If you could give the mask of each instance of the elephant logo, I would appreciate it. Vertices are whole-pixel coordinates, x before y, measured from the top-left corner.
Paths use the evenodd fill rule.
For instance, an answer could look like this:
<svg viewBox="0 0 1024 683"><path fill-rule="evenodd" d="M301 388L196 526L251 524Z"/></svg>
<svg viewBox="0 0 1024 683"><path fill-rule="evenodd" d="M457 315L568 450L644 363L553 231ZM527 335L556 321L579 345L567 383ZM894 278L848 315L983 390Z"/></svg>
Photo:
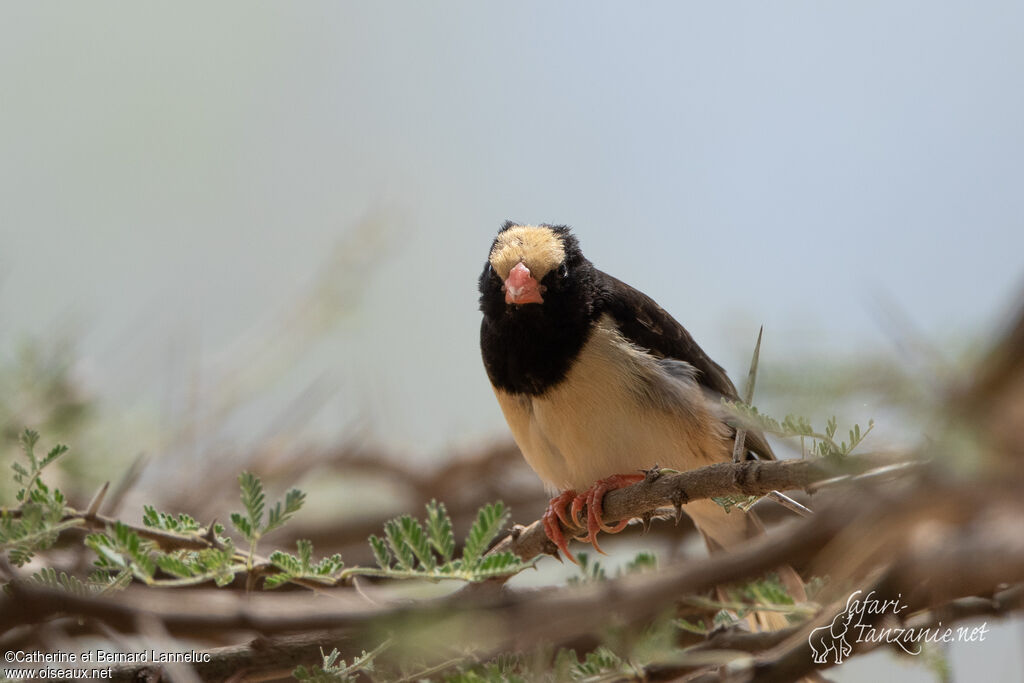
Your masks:
<svg viewBox="0 0 1024 683"><path fill-rule="evenodd" d="M834 664L841 664L845 658L851 655L853 649L847 637L848 630L857 612L850 609L850 604L861 591L857 591L849 597L845 610L836 615L830 625L818 627L812 630L808 638L808 642L813 654L813 661L819 664L828 662L829 655L834 654Z"/></svg>

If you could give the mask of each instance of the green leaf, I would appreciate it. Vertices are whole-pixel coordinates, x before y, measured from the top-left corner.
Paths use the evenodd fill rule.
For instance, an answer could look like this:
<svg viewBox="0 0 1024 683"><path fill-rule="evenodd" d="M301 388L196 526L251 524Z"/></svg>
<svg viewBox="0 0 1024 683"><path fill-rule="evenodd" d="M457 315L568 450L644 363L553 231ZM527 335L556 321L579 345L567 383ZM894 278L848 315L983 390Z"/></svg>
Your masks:
<svg viewBox="0 0 1024 683"><path fill-rule="evenodd" d="M771 573L760 579L748 582L744 587L744 595L755 604L776 606L783 605L793 605L794 601L782 584L777 574Z"/></svg>
<svg viewBox="0 0 1024 683"><path fill-rule="evenodd" d="M287 574L297 574L302 572L302 564L300 560L291 554L280 551L275 551L269 556L269 561L275 566L283 572Z"/></svg>
<svg viewBox="0 0 1024 683"><path fill-rule="evenodd" d="M85 596L95 592L86 584L81 581L77 578L62 571L59 575L53 568L45 567L32 575L31 579L35 582L46 587L64 590L75 595Z"/></svg>
<svg viewBox="0 0 1024 683"><path fill-rule="evenodd" d="M568 583L575 585L597 582L606 580L607 576L604 568L599 561L591 559L589 553L585 552L578 552L577 557L579 565L579 575L568 578Z"/></svg>
<svg viewBox="0 0 1024 683"><path fill-rule="evenodd" d="M258 477L249 472L242 472L239 476L239 482L241 490L241 501L246 511L251 530L258 531L262 526L265 503L265 496L262 484Z"/></svg>
<svg viewBox="0 0 1024 683"><path fill-rule="evenodd" d="M435 568L436 564L427 535L419 522L408 515L403 515L399 520L405 542L416 557L422 567L429 571Z"/></svg>
<svg viewBox="0 0 1024 683"><path fill-rule="evenodd" d="M469 532L465 542L463 554L463 565L465 569L473 569L483 553L505 525L509 516L502 501L498 501L492 504L487 504L480 509L476 520Z"/></svg>
<svg viewBox="0 0 1024 683"><path fill-rule="evenodd" d="M380 568L386 570L390 568L392 562L392 558L389 552L385 541L379 538L375 535L370 535L369 540L376 562Z"/></svg>
<svg viewBox="0 0 1024 683"><path fill-rule="evenodd" d="M52 448L47 455L39 464L38 469L41 470L51 464L68 451L68 447L62 444L59 444Z"/></svg>
<svg viewBox="0 0 1024 683"><path fill-rule="evenodd" d="M291 580L302 579L317 581L323 583L333 583L337 574L344 568L344 563L338 553L325 558L313 565L313 543L306 539L299 539L297 543L298 557L281 551L274 551L269 559L272 564L279 569L279 573L268 576L265 581L265 588L275 588Z"/></svg>
<svg viewBox="0 0 1024 683"><path fill-rule="evenodd" d="M582 662L573 667L572 672L574 678L579 679L599 675L608 672L617 672L623 667L623 660L605 646L600 646L593 651L587 654Z"/></svg>
<svg viewBox="0 0 1024 683"><path fill-rule="evenodd" d="M484 556L473 568L473 572L478 580L491 577L501 576L515 571L522 566L522 560L512 552L506 551L499 553L495 553Z"/></svg>
<svg viewBox="0 0 1024 683"><path fill-rule="evenodd" d="M703 622L696 624L683 618L678 618L672 621L677 627L685 631L704 636L708 635L708 629L703 624Z"/></svg>
<svg viewBox="0 0 1024 683"><path fill-rule="evenodd" d="M142 520L144 526L182 534L194 533L202 530L201 525L191 516L182 513L176 516L157 511L152 505L143 505L144 514Z"/></svg>
<svg viewBox="0 0 1024 683"><path fill-rule="evenodd" d="M456 579L474 582L517 573L533 565L535 561L525 562L510 552L483 554L509 518L505 506L500 502L482 507L469 533L462 558L449 560L454 550L454 540L449 516L443 504L433 500L427 506L426 527L409 515L402 515L385 523L383 539L371 534L369 542L379 569L353 567L342 573L349 576L361 574L397 578L422 578L431 580Z"/></svg>
<svg viewBox="0 0 1024 683"><path fill-rule="evenodd" d="M254 531L250 521L239 513L231 513L230 519L232 523L241 534L251 543L254 539Z"/></svg>
<svg viewBox="0 0 1024 683"><path fill-rule="evenodd" d="M196 573L192 567L180 558L169 554L161 554L156 557L156 565L163 571L176 577L182 578L193 577Z"/></svg>
<svg viewBox="0 0 1024 683"><path fill-rule="evenodd" d="M400 520L402 518L399 518L388 521L385 525L385 532L389 548L393 556L397 561L400 568L406 570L412 570L415 566L415 557L410 547L405 541L405 537Z"/></svg>
<svg viewBox="0 0 1024 683"><path fill-rule="evenodd" d="M281 526L302 508L306 497L305 493L297 489L293 489L288 491L285 498L283 512L281 502L278 502L269 512L267 525L261 532L265 534Z"/></svg>
<svg viewBox="0 0 1024 683"><path fill-rule="evenodd" d="M625 565L624 574L631 574L654 570L657 568L657 557L653 553L647 552L639 552L633 559Z"/></svg>
<svg viewBox="0 0 1024 683"><path fill-rule="evenodd" d="M426 506L427 514L427 531L431 545L446 562L451 561L455 546L455 541L451 519L444 504L432 499Z"/></svg>

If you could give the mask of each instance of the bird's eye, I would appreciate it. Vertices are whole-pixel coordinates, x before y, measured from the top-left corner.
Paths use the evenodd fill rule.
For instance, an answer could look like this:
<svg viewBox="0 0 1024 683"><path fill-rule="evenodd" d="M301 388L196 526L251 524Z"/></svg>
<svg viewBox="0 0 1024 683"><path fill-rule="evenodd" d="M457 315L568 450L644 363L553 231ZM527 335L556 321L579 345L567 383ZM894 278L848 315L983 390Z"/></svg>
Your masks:
<svg viewBox="0 0 1024 683"><path fill-rule="evenodd" d="M562 278L566 277L568 273L567 265L564 263L559 266L558 272L558 277Z"/></svg>
<svg viewBox="0 0 1024 683"><path fill-rule="evenodd" d="M486 273L487 277L489 277L494 273L493 268L490 262L488 262L486 268Z"/></svg>

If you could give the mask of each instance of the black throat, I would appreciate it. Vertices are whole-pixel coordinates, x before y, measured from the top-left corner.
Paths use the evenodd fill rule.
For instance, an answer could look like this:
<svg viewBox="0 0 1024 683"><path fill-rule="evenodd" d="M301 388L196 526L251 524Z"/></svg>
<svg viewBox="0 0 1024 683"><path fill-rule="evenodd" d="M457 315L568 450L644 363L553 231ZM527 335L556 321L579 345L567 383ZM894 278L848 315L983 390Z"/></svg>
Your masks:
<svg viewBox="0 0 1024 683"><path fill-rule="evenodd" d="M596 299L592 294L593 274L587 269L573 271L564 282L552 273L541 282L546 288L543 304L507 305L498 280L486 281L487 272L482 279L480 305L484 315L481 326L481 348L485 367L491 382L497 388L510 393L539 396L563 381L590 335L593 323L601 314L595 305Z"/></svg>

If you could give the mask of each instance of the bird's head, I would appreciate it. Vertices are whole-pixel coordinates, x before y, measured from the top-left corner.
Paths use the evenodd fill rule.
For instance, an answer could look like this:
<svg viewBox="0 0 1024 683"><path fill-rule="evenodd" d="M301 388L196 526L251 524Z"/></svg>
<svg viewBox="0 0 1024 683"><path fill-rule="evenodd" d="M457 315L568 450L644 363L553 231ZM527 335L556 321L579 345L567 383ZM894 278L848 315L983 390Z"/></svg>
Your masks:
<svg viewBox="0 0 1024 683"><path fill-rule="evenodd" d="M577 241L567 227L546 225L530 226L506 222L493 242L480 280L481 308L485 314L497 314L534 309L549 309L586 300L592 280L591 265L581 254Z"/></svg>

